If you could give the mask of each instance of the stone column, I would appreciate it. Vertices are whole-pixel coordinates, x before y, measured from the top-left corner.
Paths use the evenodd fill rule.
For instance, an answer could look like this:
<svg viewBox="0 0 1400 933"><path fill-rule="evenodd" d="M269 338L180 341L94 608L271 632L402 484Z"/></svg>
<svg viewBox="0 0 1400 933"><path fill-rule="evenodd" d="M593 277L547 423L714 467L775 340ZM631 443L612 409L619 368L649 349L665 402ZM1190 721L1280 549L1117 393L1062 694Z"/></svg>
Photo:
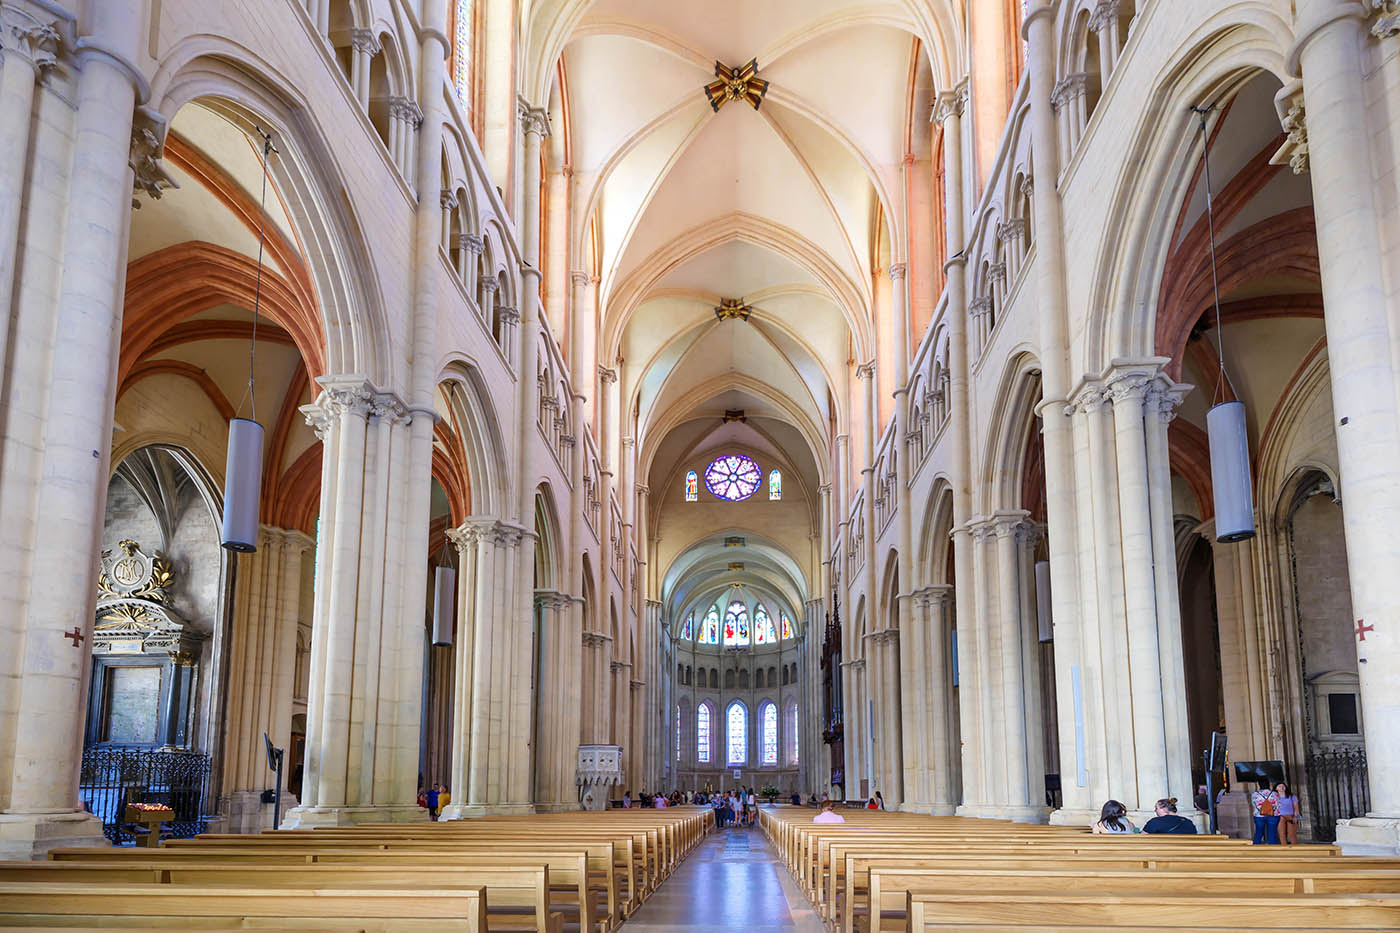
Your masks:
<svg viewBox="0 0 1400 933"><path fill-rule="evenodd" d="M997 644L1000 634L996 622L996 584L995 523L984 518L972 527L973 547L972 563L975 582L976 616L963 615L959 635L970 635L962 671L971 675L973 689L963 694L975 696L976 722L974 743L964 742L974 746L979 775L977 801L980 807L979 816L987 816L1006 796L1005 741L998 693L1001 670Z"/></svg>
<svg viewBox="0 0 1400 933"><path fill-rule="evenodd" d="M1379 244L1385 241L1376 211L1393 200L1393 184L1372 148L1386 133L1376 124L1381 112L1368 105L1367 13L1374 5L1350 0L1300 0L1296 5L1296 41L1287 58L1290 70L1302 72L1309 165L1312 183L1337 440L1352 607L1355 615L1360 694L1371 784L1371 813L1339 825L1338 840L1352 851L1400 851L1400 740L1400 632L1393 608L1400 603L1400 544L1394 530L1400 523L1400 484L1395 483L1395 464L1400 461L1400 382L1393 353L1394 306ZM1377 37L1396 32L1394 4L1384 4L1374 27Z"/></svg>
<svg viewBox="0 0 1400 933"><path fill-rule="evenodd" d="M362 110L368 112L370 98L370 76L372 61L382 50L373 30L356 28L351 31L351 40L352 52L350 82L352 91Z"/></svg>
<svg viewBox="0 0 1400 933"><path fill-rule="evenodd" d="M21 212L23 203L26 173L19 168L29 164L29 143L36 89L46 72L57 64L60 36L56 25L23 19L7 7L0 17L0 46L3 50L3 68L0 72L0 165L11 166L11 170L0 173L0 329L0 360L6 360L11 312L11 299L15 276Z"/></svg>
<svg viewBox="0 0 1400 933"><path fill-rule="evenodd" d="M1087 75L1081 72L1069 75L1054 85L1050 100L1055 112L1059 115L1060 135L1062 143L1062 160L1067 161L1073 157L1086 124L1086 107Z"/></svg>
<svg viewBox="0 0 1400 933"><path fill-rule="evenodd" d="M421 721L425 583L426 564L405 560L410 488L414 481L412 448L427 413L413 413L392 393L382 392L355 376L320 378L321 396L302 410L324 444L317 596L313 627L302 805L286 813L284 826L339 825L367 821L414 821L422 817L414 801ZM410 589L422 591L415 605L403 595Z"/></svg>
<svg viewBox="0 0 1400 933"><path fill-rule="evenodd" d="M397 96L389 99L390 134L389 147L392 160L410 187L415 188L414 170L416 158L415 135L423 122L423 113L412 99L407 97Z"/></svg>
<svg viewBox="0 0 1400 933"><path fill-rule="evenodd" d="M262 737L266 732L276 747L289 747L303 555L313 547L312 539L300 532L263 526L260 530L259 551L252 555L240 555L240 577L247 576L249 585L239 587L240 604L235 605L235 637L230 648L231 662L224 786L229 790L229 829L234 832L254 832L271 827L272 805L260 803L261 790L271 787L272 775L267 768Z"/></svg>
<svg viewBox="0 0 1400 933"><path fill-rule="evenodd" d="M1121 46L1118 14L1119 10L1120 0L1101 0L1094 9L1089 22L1089 29L1097 34L1099 50L1100 86L1101 90L1107 90L1110 77L1116 64L1117 56Z"/></svg>
<svg viewBox="0 0 1400 933"><path fill-rule="evenodd" d="M97 588L73 585L72 567L97 565L109 468L116 368L132 187L133 143L146 144L145 137L133 140L133 107L146 79L129 64L141 54L144 5L140 0L115 0L90 11L91 34L79 42L72 147L58 300L46 313L52 322L45 438L29 482L35 492L22 513L0 516L8 534L27 534L28 597L17 607L16 638L0 671L11 684L0 704L0 797L0 858L33 858L58 845L105 844L100 821L83 810L77 796ZM14 81L34 80L28 64L7 61L4 97L10 107ZM25 481L7 472L7 482Z"/></svg>
<svg viewBox="0 0 1400 933"><path fill-rule="evenodd" d="M1027 622L1021 614L1021 574L1020 541L1030 514L1020 510L998 512L991 521L996 538L995 550L997 599L999 622L999 660L1001 683L1001 708L1004 721L1001 743L996 752L1003 757L1006 786L1006 798L997 802L1007 807L1007 816L1026 820L1031 803L1029 759L1026 720L1027 659L1023 657L1023 628Z"/></svg>
<svg viewBox="0 0 1400 933"><path fill-rule="evenodd" d="M958 753L952 748L948 728L951 703L951 674L949 662L949 613L953 590L952 585L942 584L927 587L921 591L927 622L927 685L924 693L928 736L928 758L930 792L929 807L934 815L952 815L956 808L950 770Z"/></svg>

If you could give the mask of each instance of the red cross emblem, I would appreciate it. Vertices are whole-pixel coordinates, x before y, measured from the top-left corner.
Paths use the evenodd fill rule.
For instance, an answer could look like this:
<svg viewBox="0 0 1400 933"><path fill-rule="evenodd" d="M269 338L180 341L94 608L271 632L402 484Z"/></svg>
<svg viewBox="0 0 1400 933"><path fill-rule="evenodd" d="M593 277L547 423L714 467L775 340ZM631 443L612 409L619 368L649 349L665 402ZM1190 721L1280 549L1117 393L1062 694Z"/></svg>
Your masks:
<svg viewBox="0 0 1400 933"><path fill-rule="evenodd" d="M1368 625L1362 620L1358 620L1355 634L1357 635L1359 641L1365 641L1366 633L1374 630L1374 626Z"/></svg>

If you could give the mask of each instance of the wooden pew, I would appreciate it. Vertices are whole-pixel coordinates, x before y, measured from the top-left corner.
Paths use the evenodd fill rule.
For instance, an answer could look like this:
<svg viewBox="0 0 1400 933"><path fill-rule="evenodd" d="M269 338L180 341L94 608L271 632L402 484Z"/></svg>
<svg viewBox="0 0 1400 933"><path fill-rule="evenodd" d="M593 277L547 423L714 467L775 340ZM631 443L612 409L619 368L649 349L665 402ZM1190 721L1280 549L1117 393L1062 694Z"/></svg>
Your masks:
<svg viewBox="0 0 1400 933"><path fill-rule="evenodd" d="M354 891L295 888L225 888L201 890L165 885L0 882L0 926L82 929L110 929L115 928L201 930L259 929L332 931L336 933L410 933L436 931L470 933L487 930L485 893L482 888L444 891L418 889Z"/></svg>
<svg viewBox="0 0 1400 933"><path fill-rule="evenodd" d="M1391 930L1400 928L1400 894L1296 894L1282 900L1278 895L1202 894L1146 894L1142 895L1082 894L998 894L992 897L978 893L910 894L906 904L912 931L1036 929L1083 933L1086 927L1102 930L1138 929L1207 931L1270 930Z"/></svg>
<svg viewBox="0 0 1400 933"><path fill-rule="evenodd" d="M1117 870L1084 871L1073 868L1029 870L944 869L874 866L869 871L869 921L865 929L876 931L891 929L904 930L908 895L960 894L972 891L992 900L1004 894L1090 894L1094 895L1183 894L1293 895L1300 894L1400 894L1400 870L1315 871L1308 867L1251 872L1187 870L1177 871ZM854 933L856 907L845 912L844 931ZM1278 901L1279 909L1288 912L1292 899ZM891 926L890 914L898 916Z"/></svg>
<svg viewBox="0 0 1400 933"><path fill-rule="evenodd" d="M614 930L623 918L612 871L592 871L589 854L581 848L538 846L528 843L504 851L481 852L464 846L445 852L385 851L352 847L284 851L266 848L212 847L160 851L79 849L57 850L49 863L0 863L0 880L17 880L35 865L57 876L62 868L77 871L81 880L99 880L102 872L132 875L143 872L157 883L243 883L245 879L235 876L239 869L250 879L280 873L296 881L323 887L347 883L396 887L469 885L488 881L484 871L530 869L543 865L548 869L549 911L569 915L577 912L585 929ZM488 885L488 900L492 908L524 905L519 892L505 892ZM611 867L611 856L596 845L591 864Z"/></svg>

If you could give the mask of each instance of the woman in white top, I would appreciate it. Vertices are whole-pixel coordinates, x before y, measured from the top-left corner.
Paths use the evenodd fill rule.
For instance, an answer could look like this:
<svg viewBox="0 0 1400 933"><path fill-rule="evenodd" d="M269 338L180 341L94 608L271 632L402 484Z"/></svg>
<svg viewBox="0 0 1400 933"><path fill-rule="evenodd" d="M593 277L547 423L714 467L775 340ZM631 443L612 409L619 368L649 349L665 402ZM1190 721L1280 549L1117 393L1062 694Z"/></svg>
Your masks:
<svg viewBox="0 0 1400 933"><path fill-rule="evenodd" d="M1100 819L1092 828L1093 834L1132 834L1135 830L1134 824L1126 817L1126 807L1121 802L1114 800L1108 800L1102 807Z"/></svg>

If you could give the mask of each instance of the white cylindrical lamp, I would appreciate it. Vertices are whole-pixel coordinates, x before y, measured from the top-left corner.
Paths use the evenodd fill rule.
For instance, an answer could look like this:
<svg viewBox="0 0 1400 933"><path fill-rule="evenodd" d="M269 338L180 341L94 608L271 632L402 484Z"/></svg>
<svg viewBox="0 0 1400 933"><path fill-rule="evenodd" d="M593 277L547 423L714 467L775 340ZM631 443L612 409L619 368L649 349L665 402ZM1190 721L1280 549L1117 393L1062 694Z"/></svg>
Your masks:
<svg viewBox="0 0 1400 933"><path fill-rule="evenodd" d="M235 417L229 423L221 540L222 547L233 551L249 553L257 551L262 470L264 429L257 421Z"/></svg>
<svg viewBox="0 0 1400 933"><path fill-rule="evenodd" d="M1047 560L1035 561L1034 576L1038 630L1038 640L1042 643L1051 642L1053 638L1051 603L1051 583L1050 562Z"/></svg>
<svg viewBox="0 0 1400 933"><path fill-rule="evenodd" d="M451 646L453 639L455 611L455 595L456 591L455 570L448 566L436 566L434 576L434 594L432 640L433 646Z"/></svg>
<svg viewBox="0 0 1400 933"><path fill-rule="evenodd" d="M1207 423L1215 520L1216 540L1223 544L1251 539L1256 535L1245 406L1239 400L1216 404L1207 414Z"/></svg>

